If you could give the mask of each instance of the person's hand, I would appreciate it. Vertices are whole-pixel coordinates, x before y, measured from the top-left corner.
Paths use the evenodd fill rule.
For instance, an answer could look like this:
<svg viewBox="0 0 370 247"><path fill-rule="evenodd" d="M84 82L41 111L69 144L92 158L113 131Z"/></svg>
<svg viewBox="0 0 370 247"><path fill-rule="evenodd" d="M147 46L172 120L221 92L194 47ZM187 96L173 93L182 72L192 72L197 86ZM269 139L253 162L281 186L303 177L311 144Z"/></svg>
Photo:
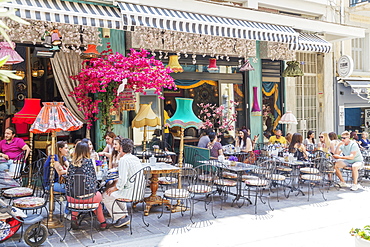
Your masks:
<svg viewBox="0 0 370 247"><path fill-rule="evenodd" d="M112 195L110 194L118 190L117 187L113 186L115 187L112 187L106 190L105 192L108 196Z"/></svg>
<svg viewBox="0 0 370 247"><path fill-rule="evenodd" d="M9 160L9 156L5 154L4 154L1 156L7 160Z"/></svg>
<svg viewBox="0 0 370 247"><path fill-rule="evenodd" d="M332 155L332 157L336 159L340 159L341 156L336 154Z"/></svg>
<svg viewBox="0 0 370 247"><path fill-rule="evenodd" d="M254 138L254 142L256 142L258 140L259 136L257 135L255 135Z"/></svg>
<svg viewBox="0 0 370 247"><path fill-rule="evenodd" d="M103 156L107 154L104 152L98 152L98 155L101 156Z"/></svg>

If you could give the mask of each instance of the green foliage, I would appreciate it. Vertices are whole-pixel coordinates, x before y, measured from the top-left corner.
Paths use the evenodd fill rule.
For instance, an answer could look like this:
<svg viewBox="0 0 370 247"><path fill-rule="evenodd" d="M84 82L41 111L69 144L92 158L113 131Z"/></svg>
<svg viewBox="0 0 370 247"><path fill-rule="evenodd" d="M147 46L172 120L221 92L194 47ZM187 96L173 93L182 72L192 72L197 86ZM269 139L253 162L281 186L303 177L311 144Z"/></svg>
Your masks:
<svg viewBox="0 0 370 247"><path fill-rule="evenodd" d="M358 236L366 240L369 240L370 242L370 225L367 225L363 228L352 228L350 232L351 235L354 236Z"/></svg>

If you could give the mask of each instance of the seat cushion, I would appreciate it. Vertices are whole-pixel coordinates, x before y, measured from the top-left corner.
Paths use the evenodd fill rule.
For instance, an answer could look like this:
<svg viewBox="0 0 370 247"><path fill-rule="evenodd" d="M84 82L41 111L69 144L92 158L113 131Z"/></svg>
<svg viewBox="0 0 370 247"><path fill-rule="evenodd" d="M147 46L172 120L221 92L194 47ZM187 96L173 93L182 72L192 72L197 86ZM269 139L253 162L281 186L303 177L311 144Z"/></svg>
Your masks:
<svg viewBox="0 0 370 247"><path fill-rule="evenodd" d="M237 174L229 172L223 172L222 175L222 177L227 178L236 179L237 178Z"/></svg>
<svg viewBox="0 0 370 247"><path fill-rule="evenodd" d="M212 191L212 188L210 186L204 185L192 185L188 187L188 191L192 193L208 193Z"/></svg>
<svg viewBox="0 0 370 247"><path fill-rule="evenodd" d="M100 203L74 203L68 202L68 207L72 209L93 209L98 208L99 204Z"/></svg>
<svg viewBox="0 0 370 247"><path fill-rule="evenodd" d="M278 166L277 168L276 166L276 170L286 172L291 172L292 170L292 168L282 166Z"/></svg>
<svg viewBox="0 0 370 247"><path fill-rule="evenodd" d="M237 185L237 182L233 180L227 179L218 179L213 182L217 185L224 186L226 186L233 187Z"/></svg>
<svg viewBox="0 0 370 247"><path fill-rule="evenodd" d="M181 199L184 198L188 198L190 195L189 191L188 191L184 189L168 189L170 190L166 190L164 194L166 196L164 197L173 198L177 198Z"/></svg>
<svg viewBox="0 0 370 247"><path fill-rule="evenodd" d="M317 168L303 167L305 168L300 168L300 172L302 173L306 173L315 174L319 173L319 170Z"/></svg>
<svg viewBox="0 0 370 247"><path fill-rule="evenodd" d="M132 202L132 200L131 199L121 198L117 198L116 201L123 202Z"/></svg>
<svg viewBox="0 0 370 247"><path fill-rule="evenodd" d="M45 203L45 199L40 197L21 197L23 198L19 198L13 201L13 206L23 208L32 208L44 205Z"/></svg>
<svg viewBox="0 0 370 247"><path fill-rule="evenodd" d="M306 175L302 175L301 178L304 180L314 181L318 181L322 179L322 177L314 174L304 174Z"/></svg>
<svg viewBox="0 0 370 247"><path fill-rule="evenodd" d="M31 196L33 194L33 190L31 188L25 187L18 187L14 188L8 189L3 192L3 195L9 197L20 197Z"/></svg>
<svg viewBox="0 0 370 247"><path fill-rule="evenodd" d="M268 180L262 179L258 179L256 180L246 180L245 183L246 185L251 186L267 186L268 184Z"/></svg>
<svg viewBox="0 0 370 247"><path fill-rule="evenodd" d="M269 174L271 175L267 175L267 178L274 181L283 181L287 178L285 176L278 174Z"/></svg>
<svg viewBox="0 0 370 247"><path fill-rule="evenodd" d="M178 181L178 179L173 177L159 177L158 179L158 183L161 184L176 184Z"/></svg>
<svg viewBox="0 0 370 247"><path fill-rule="evenodd" d="M370 170L370 166L364 166L365 171L366 170Z"/></svg>

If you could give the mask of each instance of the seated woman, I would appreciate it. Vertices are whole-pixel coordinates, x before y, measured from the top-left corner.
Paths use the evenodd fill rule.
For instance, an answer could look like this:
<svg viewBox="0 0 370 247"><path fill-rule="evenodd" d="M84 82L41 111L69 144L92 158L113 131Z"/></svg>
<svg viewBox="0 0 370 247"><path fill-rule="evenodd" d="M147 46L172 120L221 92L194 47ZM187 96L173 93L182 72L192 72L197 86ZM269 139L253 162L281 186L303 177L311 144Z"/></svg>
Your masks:
<svg viewBox="0 0 370 247"><path fill-rule="evenodd" d="M218 136L217 137L215 132L210 132L212 133L209 133L210 142L207 145L207 147L210 151L210 156L217 159L219 157L217 156L223 155L223 152L221 143L219 142L220 138Z"/></svg>
<svg viewBox="0 0 370 247"><path fill-rule="evenodd" d="M331 132L328 134L330 141L330 150L329 150L331 154L335 154L334 153L338 145L341 141L338 138L337 134L335 132Z"/></svg>
<svg viewBox="0 0 370 247"><path fill-rule="evenodd" d="M308 157L306 149L302 142L303 140L303 139L302 135L298 133L294 133L292 137L292 140L288 148L289 153L293 153L295 158L296 156L297 158L297 160L307 160Z"/></svg>
<svg viewBox="0 0 370 247"><path fill-rule="evenodd" d="M60 183L60 177L63 175L67 174L67 170L69 166L69 163L66 157L68 156L69 152L68 146L66 141L58 141L56 144L56 150L57 152L55 156L54 154L54 167L55 171L54 178L54 191L57 192L65 193L65 185L64 183ZM50 181L49 182L50 176L50 172L51 154L47 159L44 164L43 171L43 183L44 187L48 190L49 189Z"/></svg>
<svg viewBox="0 0 370 247"><path fill-rule="evenodd" d="M310 129L307 133L307 137L303 142L303 143L305 146L307 151L314 151L315 147L315 132L311 130Z"/></svg>
<svg viewBox="0 0 370 247"><path fill-rule="evenodd" d="M87 192L82 191L84 187L86 191L90 191L96 187L96 183L97 179L93 163L90 157L90 151L89 144L82 141L76 145L75 152L72 162L68 169L67 175L68 177L72 176L76 174L85 174L90 178L82 182L86 183L78 188L69 188L69 183L66 184L67 191L71 191L78 192L78 194L83 195ZM97 218L100 223L100 229L103 230L107 228L107 224L104 217L101 203L102 199L101 193L97 190L93 198L85 199L76 199L72 197L67 196L68 203L98 203L99 205L97 209L93 212L97 215ZM78 229L78 224L77 220L78 212L72 211L71 223L72 229ZM79 183L75 181L75 183L71 183L71 185L78 185Z"/></svg>
<svg viewBox="0 0 370 247"><path fill-rule="evenodd" d="M253 147L251 139L249 137L248 131L244 129L243 129L238 132L238 135L235 139L235 147L239 147L241 152L248 152L253 150Z"/></svg>
<svg viewBox="0 0 370 247"><path fill-rule="evenodd" d="M109 162L109 169L116 168L118 167L118 164L121 157L123 157L123 154L121 152L121 142L122 138L120 137L116 137L113 142L113 146L114 150L112 153L112 155Z"/></svg>
<svg viewBox="0 0 370 247"><path fill-rule="evenodd" d="M107 144L103 151L98 153L101 156L107 156L105 157L110 158L112 153L114 149L113 148L113 141L116 137L116 134L113 132L107 132L104 138Z"/></svg>
<svg viewBox="0 0 370 247"><path fill-rule="evenodd" d="M369 147L370 141L368 140L368 136L369 136L368 132L364 132L361 134L361 138L358 142L358 145L359 143L361 149L368 149Z"/></svg>

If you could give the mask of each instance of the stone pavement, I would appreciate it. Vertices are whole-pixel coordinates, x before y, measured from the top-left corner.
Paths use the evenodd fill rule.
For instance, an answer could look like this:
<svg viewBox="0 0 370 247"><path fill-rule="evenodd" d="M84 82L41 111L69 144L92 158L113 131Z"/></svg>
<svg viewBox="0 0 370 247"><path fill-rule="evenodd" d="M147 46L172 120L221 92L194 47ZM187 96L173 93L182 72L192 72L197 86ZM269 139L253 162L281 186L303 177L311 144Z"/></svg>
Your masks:
<svg viewBox="0 0 370 247"><path fill-rule="evenodd" d="M60 238L64 232L63 228L53 229L54 234L47 239L43 246L131 246L135 247L168 246L244 246L260 247L271 246L280 247L336 246L341 247L354 246L354 238L348 233L352 227L362 227L370 223L370 181L366 180L362 182L364 189L353 192L346 188L339 189L333 188L324 193L328 200L324 201L319 191L315 188L315 195L311 197L309 203L306 196L291 194L289 198L282 197L284 193L280 193L280 201L276 201L276 194L273 194L270 201L274 211L270 210L267 204L258 203L258 214L254 215L254 206L231 207L231 196L223 206L223 210L220 210L220 203L217 196L214 208L217 218L213 217L210 211L205 212L203 203L196 204L194 219L196 224L191 224L188 211L182 218L180 213L173 214L170 228L167 226L169 217L167 210L162 218L158 219L161 210L161 206L153 207L149 215L145 219L150 223L150 227L145 227L141 220L140 213L135 213L132 224L134 234L130 235L128 227L120 228L113 228L100 232L94 229L93 236L96 242L92 243L90 236L89 226L84 222L82 229L68 233L65 241L60 243ZM23 241L18 242L19 235L18 233L0 246L27 246Z"/></svg>

